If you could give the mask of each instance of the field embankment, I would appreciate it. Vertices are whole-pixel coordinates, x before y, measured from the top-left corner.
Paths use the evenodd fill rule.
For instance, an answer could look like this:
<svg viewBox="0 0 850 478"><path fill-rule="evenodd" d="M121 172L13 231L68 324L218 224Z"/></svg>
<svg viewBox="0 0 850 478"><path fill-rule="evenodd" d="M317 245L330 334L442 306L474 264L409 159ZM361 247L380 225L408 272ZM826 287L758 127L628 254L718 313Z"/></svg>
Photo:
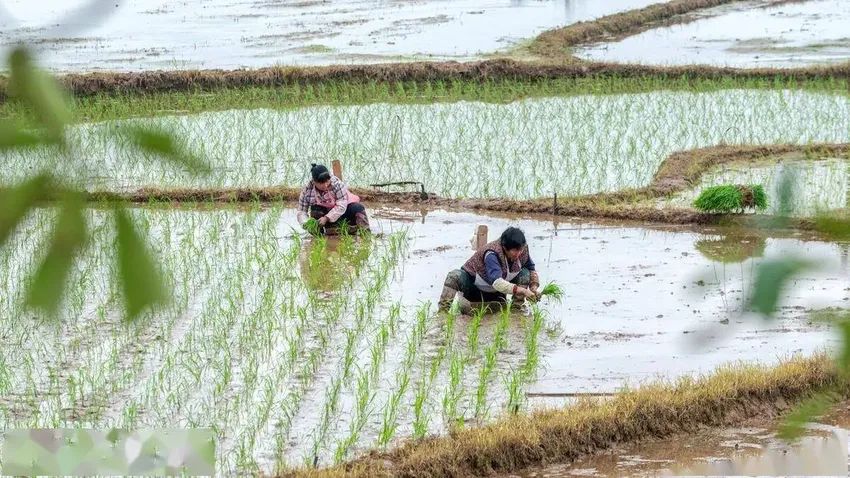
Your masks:
<svg viewBox="0 0 850 478"><path fill-rule="evenodd" d="M528 48L533 53L548 58L556 59L563 58L582 61L571 56L571 48L584 44L619 40L628 36L635 35L654 28L671 24L687 22L692 19L684 15L697 11L743 1L741 0L673 0L669 2L653 4L643 8L609 15L590 21L577 23L547 31L537 36Z"/></svg>
<svg viewBox="0 0 850 478"><path fill-rule="evenodd" d="M818 157L850 157L850 144L738 146L723 145L675 153L662 162L651 183L643 188L573 197L547 198L526 201L494 198L486 199L460 199L441 197L429 193L413 192L387 192L375 189L353 188L365 203L414 205L429 207L457 208L476 211L533 214L551 214L555 216L644 221L671 224L710 224L733 223L743 225L754 225L764 220L764 216L712 214L684 208L661 208L651 205L649 201L669 197L696 184L703 174L718 166L744 162L753 163L767 163L780 160L790 155ZM144 188L131 193L89 192L89 201L127 201L135 203L167 202L192 203L214 202L223 203L296 201L300 192L299 188L285 187L251 188L168 189ZM786 227L802 229L813 229L814 221L807 218L794 218L787 221Z"/></svg>
<svg viewBox="0 0 850 478"><path fill-rule="evenodd" d="M458 430L449 436L409 442L394 450L383 453L376 452L345 465L327 470L308 470L292 472L284 476L395 476L418 477L485 476L494 472L509 473L533 466L569 461L619 443L692 431L702 426L719 426L758 416L771 417L786 411L795 403L821 391L837 391L847 397L848 385L841 380L831 360L824 354L809 358L793 358L773 367L749 365L732 365L719 368L715 374L695 380L683 378L672 384L657 383L622 393L608 401L586 400L565 408L509 417L483 427Z"/></svg>

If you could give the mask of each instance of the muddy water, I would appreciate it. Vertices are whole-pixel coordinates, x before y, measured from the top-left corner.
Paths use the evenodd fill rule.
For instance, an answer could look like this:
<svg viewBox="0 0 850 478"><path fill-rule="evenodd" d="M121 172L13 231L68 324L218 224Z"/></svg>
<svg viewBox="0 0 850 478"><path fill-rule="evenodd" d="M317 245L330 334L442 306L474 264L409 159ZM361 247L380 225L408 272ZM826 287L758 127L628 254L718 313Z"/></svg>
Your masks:
<svg viewBox="0 0 850 478"><path fill-rule="evenodd" d="M526 478L550 478L588 476L602 477L703 476L848 476L848 434L850 430L850 409L846 404L842 404L814 422L798 441L788 442L777 438L781 422L761 419L749 420L732 428L706 429L698 433L619 446L573 463L532 470L514 476Z"/></svg>
<svg viewBox="0 0 850 478"><path fill-rule="evenodd" d="M813 161L794 158L774 164L736 164L723 167L704 175L696 186L670 199L661 201L663 206L690 207L703 189L708 187L726 184L759 184L763 186L770 200L765 214L778 214L782 179L786 173L792 173L794 180L791 192L790 213L798 216L811 217L820 212L847 208L850 179L847 159L825 158Z"/></svg>
<svg viewBox="0 0 850 478"><path fill-rule="evenodd" d="M832 334L809 324L805 310L847 306L850 265L847 246L787 239L759 239L717 229L647 228L598 223L559 223L478 217L472 214L452 213L445 218L431 214L416 230L416 250L442 250L412 261L405 266L408 273L398 291L413 300L437 296L441 280L447 270L461 266L470 253L468 239L476 223L488 224L494 236L510 224L525 228L543 281L556 280L568 293L562 304L547 304L552 342L545 354L545 369L529 392L547 396L539 399L541 405L558 404L560 394L616 392L626 381L632 385L659 376L673 376L710 371L715 366L737 358L771 361L793 352L809 353L832 342ZM751 297L751 282L759 262L791 252L825 263L823 271L798 280L784 293L778 320L764 323L742 311L744 302ZM695 348L695 337L706 332L715 338ZM436 235L427 232L428 222L442 222Z"/></svg>
<svg viewBox="0 0 850 478"><path fill-rule="evenodd" d="M475 59L484 54L506 49L547 29L652 4L655 0L614 0L603 2L587 0L463 0L447 2L433 0L378 2L363 0L322 1L318 0L196 0L177 2L157 0L129 0L107 3L112 14L103 25L94 24L91 14L77 19L73 29L58 31L54 28L58 18L83 1L79 0L69 2L53 0L34 3L21 0L3 2L10 13L21 20L18 25L0 10L0 39L4 44L23 39L37 42L37 49L48 67L62 71L128 71L174 69L254 68L281 64L298 65L369 63L421 59Z"/></svg>
<svg viewBox="0 0 850 478"><path fill-rule="evenodd" d="M772 2L753 2L744 6L727 6L711 11L712 16L690 23L651 30L615 43L596 45L579 50L579 56L587 59L631 63L667 65L704 64L720 66L751 67L791 67L845 62L850 54L850 41L847 36L846 25L850 17L850 4L842 0L808 0L801 2L793 2L769 8L759 8Z"/></svg>
<svg viewBox="0 0 850 478"><path fill-rule="evenodd" d="M389 422L396 424L389 446L414 434L418 390L424 390L421 425L427 433L444 434L449 418L473 425L498 417L508 404L508 382L527 361L529 318L515 312L505 327L505 347L496 353L490 376L485 373L486 351L495 341L499 320L485 317L474 340L472 319L457 318L452 343L446 342L446 316L427 312L421 336L414 336L420 306L437 301L447 271L461 266L472 252L469 240L476 225L487 224L493 237L510 224L524 228L543 281L556 280L567 292L562 304L544 301L537 377L520 387L521 408L557 405L569 400L564 394L616 392L625 382L634 386L647 379L709 372L717 365L738 360L771 362L793 353L810 353L835 342L832 332L809 323L805 310L847 306L848 248L805 238L765 239L717 229L657 228L630 224L487 216L461 212L378 209L369 210L378 237L376 249L359 260L339 261L343 244L329 245L326 261L313 262L317 241L294 242L295 210L281 208L207 211L136 208L133 213L147 231L167 270L176 306L154 314L130 330L119 327L109 217L101 211L88 211L97 236L74 272L74 284L63 307L62 327L42 322L16 305L35 238L49 230L47 216L31 217L1 257L0 280L9 299L0 303L0 354L5 392L0 399L0 423L3 427L108 426L132 427L215 426L219 433L217 466L223 476L246 470L273 471L278 464L333 463L338 450L352 439L348 457L374 447ZM765 323L741 312L758 263L789 251L825 262L825 268L802 275L782 295L777 320ZM413 240L391 275L361 333L356 327L369 276L386 260L389 235L405 229ZM362 413L358 412L358 377L372 369L372 351L395 303L400 311L367 391L375 394ZM307 288L326 300L345 294L353 302L326 328L322 309L310 308L302 321L288 304L305 304ZM452 363L462 365L455 382L456 410L450 417L445 401L453 384ZM354 340L351 376L343 378L347 340ZM716 340L697 349L690 339L707 330ZM361 267L359 278L333 280ZM432 363L437 363L432 382L428 377ZM340 386L338 405L331 398ZM294 246L297 257L286 259Z"/></svg>
<svg viewBox="0 0 850 478"><path fill-rule="evenodd" d="M88 154L80 158L85 167L56 159L43 150L2 155L3 182L19 179L32 167L43 166L78 180L85 188L123 190L152 185L160 187L304 185L309 163L341 160L346 183L356 187L395 181L421 181L429 192L450 197L506 197L520 199L587 194L644 186L650 182L661 162L673 152L720 144L764 144L850 141L850 118L847 97L798 91L763 91L733 90L711 93L662 92L606 96L585 95L520 101L503 105L468 102L422 105L322 106L283 111L267 110L231 111L162 118L150 121L170 127L212 165L212 174L196 177L128 148L114 145L106 134L115 123L80 124L72 135L75 146Z"/></svg>

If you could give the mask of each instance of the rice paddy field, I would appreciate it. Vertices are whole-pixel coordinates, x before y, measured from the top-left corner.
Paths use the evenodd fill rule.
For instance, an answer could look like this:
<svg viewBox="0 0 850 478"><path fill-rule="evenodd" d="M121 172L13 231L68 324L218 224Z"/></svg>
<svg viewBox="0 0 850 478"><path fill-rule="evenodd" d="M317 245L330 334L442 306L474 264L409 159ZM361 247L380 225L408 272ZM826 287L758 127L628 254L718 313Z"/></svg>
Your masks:
<svg viewBox="0 0 850 478"><path fill-rule="evenodd" d="M52 38L34 43L48 70L104 73L72 77L74 122L66 132L68 149L40 146L0 151L0 188L12 186L40 171L49 171L91 194L84 213L91 230L90 242L73 264L58 318L50 319L24 305L29 279L42 257L58 209L47 199L24 218L0 252L0 428L210 428L215 434L217 476L276 474L343 465L359 458L494 423L511 416L584 403L582 397L604 398L658 379L687 381L734 361L774 365L791 356L814 354L841 344L835 330L813 318L815 312L845 310L850 299L850 246L801 225L763 231L754 220L777 215L784 171L796 171L790 213L804 223L819 214L848 212L850 115L846 74L840 69L763 73L714 69L649 69L638 72L599 63L632 59L629 44L650 64L666 51L647 39L660 31L691 32L710 22L763 22L768 30L792 23L803 33L845 9L827 0L792 2L719 1L704 9L690 0L597 2L466 1L451 5L434 2L181 2L175 5L141 0L124 4L113 25L70 36L39 24L46 13L59 15L71 6L50 1L39 13L16 1L7 6L22 22L5 19L2 40ZM523 228L543 284L554 282L565 291L520 311L467 315L436 310L444 279L474 254L472 235L485 224L493 241L508 225ZM298 226L295 200L227 200L224 189L296 191L308 182L310 164L341 162L345 184L377 199L365 203L374 235L311 236ZM607 27L578 46L568 45L570 68L593 70L562 78L535 77L536 62L513 68L527 76L501 78L486 67L450 79L425 64L421 79L393 79L393 64L410 58L514 61L539 32L554 28L592 29L602 17ZM134 197L129 213L159 260L170 301L127 323L115 252L117 233L109 201ZM153 88L151 78L171 78L156 69L258 67L330 64L329 70L303 70L308 80L277 85L263 81L270 69L238 88ZM535 471L545 476L622 476L625 470L653 473L677 455L663 443L645 451L617 447L613 465L593 459ZM776 319L766 322L749 308L759 267L790 254L824 266L805 271L780 290ZM183 149L209 162L209 173L199 175L136 150L116 133L129 124L172 131ZM694 201L708 186L762 184L769 200L766 211L736 215L738 222L694 210ZM611 30L630 10L670 6L694 9L688 21L676 16ZM31 126L33 118L5 90L0 94L0 120ZM778 153L705 161L705 151L729 155L758 146ZM366 63L360 82L334 78L343 63ZM99 91L117 71L140 71L112 93ZM169 192L204 189L211 200L169 199ZM842 57L840 51L826 60L816 55L804 63L824 65ZM379 183L416 182L376 194ZM720 453L708 446L696 458ZM692 162L675 162L696 149ZM171 55L185 66L163 63Z"/></svg>
<svg viewBox="0 0 850 478"><path fill-rule="evenodd" d="M32 168L49 167L77 180L86 189L128 191L143 187L228 187L303 186L311 162L328 164L337 159L344 165L346 182L353 188L398 181L418 181L429 191L445 197L531 199L543 197L584 195L647 186L663 160L674 152L715 145L720 143L758 145L850 142L850 102L845 94L801 91L730 90L707 93L669 92L611 95L588 95L524 100L503 104L462 101L446 104L410 105L375 104L351 106L314 106L288 110L252 109L81 124L70 133L72 144L86 167L77 168L47 149L4 154L10 172L3 179L15 182ZM187 148L207 159L213 167L212 174L198 178L137 154L133 149L112 140L109 134L127 123L169 128L184 137Z"/></svg>

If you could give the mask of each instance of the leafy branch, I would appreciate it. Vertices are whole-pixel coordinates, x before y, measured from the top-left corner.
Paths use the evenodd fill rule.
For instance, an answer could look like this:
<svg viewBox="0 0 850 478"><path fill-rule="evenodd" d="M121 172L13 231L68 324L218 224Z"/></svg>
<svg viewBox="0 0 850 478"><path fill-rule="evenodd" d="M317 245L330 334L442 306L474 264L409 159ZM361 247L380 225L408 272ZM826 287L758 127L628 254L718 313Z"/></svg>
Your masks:
<svg viewBox="0 0 850 478"><path fill-rule="evenodd" d="M16 228L41 201L54 199L58 212L46 254L29 282L26 303L30 308L41 309L47 316L56 317L76 257L85 249L90 230L84 214L86 191L70 187L52 171L46 170L0 192L0 248L5 247ZM34 126L25 129L22 123L11 120L0 120L0 152L41 147L50 148L72 161L77 158L67 142L67 128L72 122L68 97L56 80L36 67L26 47L20 46L9 54L9 95L31 114ZM162 277L156 260L123 204L116 202L109 205L116 220L118 275L124 297L127 320L134 320L147 309L167 303L168 298L162 285ZM120 126L114 134L114 140L129 139L129 144L140 153L149 154L198 174L208 173L211 168L202 160L184 149L178 139L166 130L135 126Z"/></svg>

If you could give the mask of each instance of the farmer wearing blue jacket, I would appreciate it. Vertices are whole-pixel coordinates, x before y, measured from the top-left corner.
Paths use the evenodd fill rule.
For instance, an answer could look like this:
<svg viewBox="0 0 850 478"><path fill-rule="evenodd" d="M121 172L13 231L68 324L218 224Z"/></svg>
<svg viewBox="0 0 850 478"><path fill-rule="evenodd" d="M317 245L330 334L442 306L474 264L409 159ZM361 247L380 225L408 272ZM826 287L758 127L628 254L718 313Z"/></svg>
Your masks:
<svg viewBox="0 0 850 478"><path fill-rule="evenodd" d="M459 299L460 313L469 315L472 311L473 303L506 303L508 295L512 295L515 303L522 304L527 299L534 299L538 298L539 277L529 252L524 233L519 228L509 227L502 234L499 239L487 244L476 252L460 269L449 272L446 278L439 302L439 310L449 310L458 292L462 293Z"/></svg>

